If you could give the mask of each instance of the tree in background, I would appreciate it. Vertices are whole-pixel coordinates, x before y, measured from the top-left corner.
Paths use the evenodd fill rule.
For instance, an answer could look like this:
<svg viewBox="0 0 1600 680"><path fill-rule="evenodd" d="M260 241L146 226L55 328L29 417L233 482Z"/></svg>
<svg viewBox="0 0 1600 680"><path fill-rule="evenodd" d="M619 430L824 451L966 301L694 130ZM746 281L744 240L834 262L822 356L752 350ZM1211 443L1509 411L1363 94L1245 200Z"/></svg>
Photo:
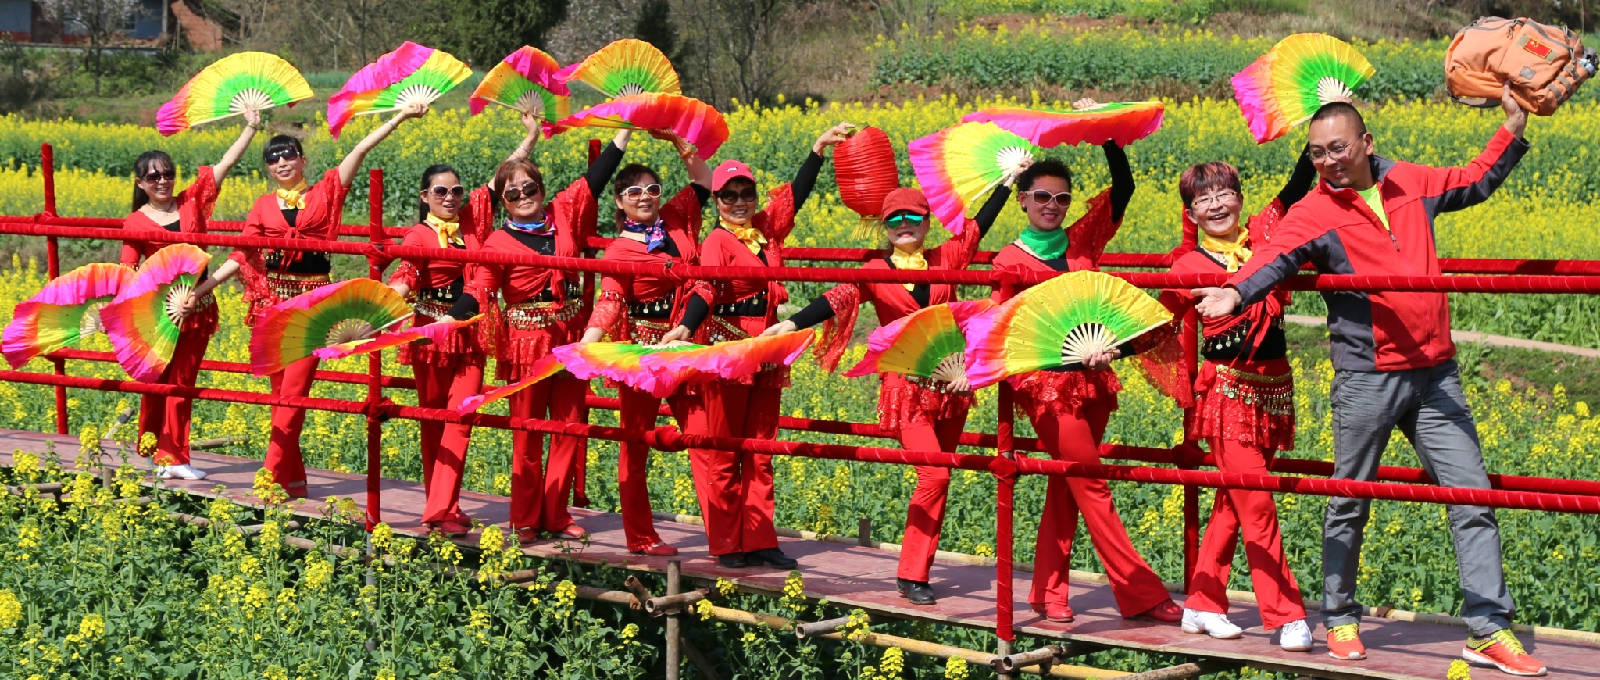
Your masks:
<svg viewBox="0 0 1600 680"><path fill-rule="evenodd" d="M102 58L104 49L110 40L130 27L143 11L141 0L35 0L46 17L62 26L64 34L83 36L87 41L84 57L85 68L94 76L94 94L99 97L102 77L105 71L105 65Z"/></svg>
<svg viewBox="0 0 1600 680"><path fill-rule="evenodd" d="M695 47L684 58L679 74L686 82L686 92L722 109L735 98L742 102L769 100L785 89L792 72L782 46L791 40L782 35L787 19L792 16L798 0L676 0L671 8L677 15L696 19L685 24L685 42Z"/></svg>
<svg viewBox="0 0 1600 680"><path fill-rule="evenodd" d="M486 70L524 44L544 48L546 34L567 17L569 0L441 0L426 4L424 9L412 21L417 41L448 52L466 61L478 70ZM389 0L371 0L382 3Z"/></svg>

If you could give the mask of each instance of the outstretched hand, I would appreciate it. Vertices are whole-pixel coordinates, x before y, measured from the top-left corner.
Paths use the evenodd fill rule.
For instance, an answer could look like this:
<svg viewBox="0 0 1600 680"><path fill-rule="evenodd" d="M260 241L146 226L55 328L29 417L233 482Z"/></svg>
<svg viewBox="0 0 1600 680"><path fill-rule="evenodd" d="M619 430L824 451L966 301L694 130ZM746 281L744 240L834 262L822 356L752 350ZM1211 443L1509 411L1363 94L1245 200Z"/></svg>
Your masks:
<svg viewBox="0 0 1600 680"><path fill-rule="evenodd" d="M402 120L414 118L418 118L427 114L431 108L428 102L416 101L408 104L401 109L397 117Z"/></svg>
<svg viewBox="0 0 1600 680"><path fill-rule="evenodd" d="M1213 287L1194 288L1189 293L1202 299L1196 304L1196 311L1202 316L1208 318L1215 318L1233 314L1242 301L1242 297L1238 290L1233 288Z"/></svg>
<svg viewBox="0 0 1600 680"><path fill-rule="evenodd" d="M1112 349L1092 354L1086 357L1083 362L1084 367L1089 370L1098 370L1106 368L1110 366L1111 362L1121 356L1120 350L1113 348Z"/></svg>
<svg viewBox="0 0 1600 680"><path fill-rule="evenodd" d="M1516 137L1521 137L1525 129L1527 118L1527 113L1512 95L1510 84L1508 82L1503 85L1500 103L1507 117L1503 126Z"/></svg>
<svg viewBox="0 0 1600 680"><path fill-rule="evenodd" d="M814 143L813 151L819 155L826 149L838 145L855 133L857 128L854 124L842 121L824 132Z"/></svg>
<svg viewBox="0 0 1600 680"><path fill-rule="evenodd" d="M1083 110L1097 107L1101 105L1096 99L1085 97L1074 101L1072 104L1073 110Z"/></svg>
<svg viewBox="0 0 1600 680"><path fill-rule="evenodd" d="M798 326L792 321L788 320L784 320L773 325L763 331L760 335L762 337L767 337L795 331Z"/></svg>

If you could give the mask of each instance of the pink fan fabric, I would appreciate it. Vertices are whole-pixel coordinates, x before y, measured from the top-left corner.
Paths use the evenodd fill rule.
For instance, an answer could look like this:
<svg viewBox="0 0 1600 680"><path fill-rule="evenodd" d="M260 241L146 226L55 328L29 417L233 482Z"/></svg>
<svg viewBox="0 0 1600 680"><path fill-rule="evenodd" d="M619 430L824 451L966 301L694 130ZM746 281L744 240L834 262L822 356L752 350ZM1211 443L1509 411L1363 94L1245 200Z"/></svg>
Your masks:
<svg viewBox="0 0 1600 680"><path fill-rule="evenodd" d="M456 410L463 415L475 412L488 404L510 396L564 370L563 364L553 355L545 355L532 365L527 376L519 381L498 387L481 394L470 396L464 399Z"/></svg>
<svg viewBox="0 0 1600 680"><path fill-rule="evenodd" d="M351 76L340 90L330 97L327 112L329 128L332 136L337 138L344 124L353 116L352 105L355 99L365 93L382 89L402 80L422 66L433 53L434 49L407 41L393 51L383 55Z"/></svg>
<svg viewBox="0 0 1600 680"><path fill-rule="evenodd" d="M371 338L317 349L312 354L319 359L330 360L377 351L385 348L398 346L420 340L440 341L453 330L476 324L482 317L476 316L470 319L435 322L399 331L379 334Z"/></svg>
<svg viewBox="0 0 1600 680"><path fill-rule="evenodd" d="M622 127L673 132L696 146L699 157L709 160L729 137L729 129L722 115L712 106L694 98L666 93L644 93L622 96L586 109L561 120L546 132L549 137L575 127Z"/></svg>
<svg viewBox="0 0 1600 680"><path fill-rule="evenodd" d="M875 330L868 338L868 350L861 360L843 375L847 377L861 377L880 372L877 367L879 359L884 353L896 345L905 329L917 318L924 314L937 313L932 311L939 307L947 307L958 325L958 330L963 329L976 317L990 310L995 304L986 298L976 300L958 301L924 309L910 315L905 316Z"/></svg>

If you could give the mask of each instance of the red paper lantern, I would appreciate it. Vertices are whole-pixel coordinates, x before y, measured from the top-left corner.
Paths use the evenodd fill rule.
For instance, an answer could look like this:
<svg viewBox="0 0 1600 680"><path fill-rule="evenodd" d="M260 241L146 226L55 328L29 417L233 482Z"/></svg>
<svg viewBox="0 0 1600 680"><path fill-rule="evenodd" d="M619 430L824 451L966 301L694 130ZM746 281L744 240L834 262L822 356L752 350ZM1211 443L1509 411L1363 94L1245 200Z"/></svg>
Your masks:
<svg viewBox="0 0 1600 680"><path fill-rule="evenodd" d="M841 199L845 205L865 218L877 218L885 196L899 186L899 175L893 147L887 135L877 127L865 127L836 147L833 162Z"/></svg>

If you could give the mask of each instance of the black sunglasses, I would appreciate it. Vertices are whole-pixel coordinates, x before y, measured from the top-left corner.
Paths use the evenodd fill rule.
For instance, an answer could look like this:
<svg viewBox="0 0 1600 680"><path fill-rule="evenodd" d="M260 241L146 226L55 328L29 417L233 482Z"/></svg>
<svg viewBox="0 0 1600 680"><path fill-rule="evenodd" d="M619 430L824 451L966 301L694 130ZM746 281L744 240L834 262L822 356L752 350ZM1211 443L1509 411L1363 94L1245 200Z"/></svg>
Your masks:
<svg viewBox="0 0 1600 680"><path fill-rule="evenodd" d="M270 165L282 160L287 160L291 161L300 157L302 153L293 149L284 149L264 154L264 160L265 164Z"/></svg>
<svg viewBox="0 0 1600 680"><path fill-rule="evenodd" d="M530 197L535 196L543 192L544 188L541 184L535 181L528 181L520 187L508 187L503 192L503 199L508 202L520 201L523 197Z"/></svg>
<svg viewBox="0 0 1600 680"><path fill-rule="evenodd" d="M146 173L143 177L144 181L149 182L154 182L163 180L167 181L171 181L175 180L176 174L174 169L169 169L164 171L153 171Z"/></svg>
<svg viewBox="0 0 1600 680"><path fill-rule="evenodd" d="M1053 200L1058 204L1064 207L1069 205L1071 200L1071 192L1064 192L1053 194L1047 191L1041 190L1035 190L1030 193L1035 203L1046 204Z"/></svg>
<svg viewBox="0 0 1600 680"><path fill-rule="evenodd" d="M660 197L662 190L661 184L651 184L644 186L629 186L619 194L630 199L636 199L643 195L647 195L651 197Z"/></svg>
<svg viewBox="0 0 1600 680"><path fill-rule="evenodd" d="M467 190L461 185L456 185L448 187L440 185L435 185L431 187L430 192L433 197L441 199L450 196L458 199L464 197Z"/></svg>
<svg viewBox="0 0 1600 680"><path fill-rule="evenodd" d="M752 187L748 187L740 191L726 190L717 192L716 196L722 203L731 205L741 201L748 203L752 203L757 201L758 197L757 191Z"/></svg>

